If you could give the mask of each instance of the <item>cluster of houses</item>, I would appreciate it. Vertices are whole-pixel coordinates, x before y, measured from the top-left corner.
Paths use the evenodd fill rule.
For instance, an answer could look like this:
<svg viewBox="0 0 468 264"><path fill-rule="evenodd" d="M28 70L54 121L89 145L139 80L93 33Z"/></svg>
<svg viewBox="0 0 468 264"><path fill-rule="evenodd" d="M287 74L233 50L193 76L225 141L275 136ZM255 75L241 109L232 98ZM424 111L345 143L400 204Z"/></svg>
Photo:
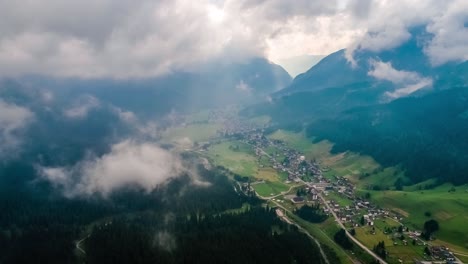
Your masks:
<svg viewBox="0 0 468 264"><path fill-rule="evenodd" d="M377 207L361 197L356 197L354 193L355 187L347 178L335 176L335 180L333 182L323 177L321 170L316 162L307 160L301 152L290 148L282 141L276 140L271 140L264 136L263 130L258 130L244 133L242 140L251 145L255 146L255 154L259 157L266 155L269 159L273 168L280 172L284 172L288 173L288 178L287 183L292 181L297 182L301 181L306 183L306 197L294 196L288 198L294 204L301 204L307 201L319 201L319 194L322 193L327 197L329 192L333 192L342 197L350 200L353 204L346 206L342 206L332 199L328 199L329 206L339 218L344 223L350 226L359 226L363 224L373 226L375 220L380 218L391 217L398 221L402 221L402 217L396 214ZM264 151L273 145L275 152L269 154ZM328 208L324 207L325 212L328 212ZM365 219L362 224L361 216ZM308 174L307 181L304 180Z"/></svg>
<svg viewBox="0 0 468 264"><path fill-rule="evenodd" d="M447 247L443 246L430 246L426 248L426 252L432 260L415 260L415 264L437 264L441 263L446 264L461 264L454 255Z"/></svg>
<svg viewBox="0 0 468 264"><path fill-rule="evenodd" d="M432 246L428 248L431 255L431 257L437 260L444 260L450 263L454 263L456 260L456 259L452 252L449 251L449 248L448 248L444 246Z"/></svg>
<svg viewBox="0 0 468 264"><path fill-rule="evenodd" d="M316 202L323 203L319 196L322 194L326 197L329 193L333 192L343 198L351 201L351 205L343 206L333 199L326 199L327 206L323 206L325 213L334 213L342 223L350 227L355 227L364 225L373 226L377 219L391 218L397 221L402 221L402 215L382 209L374 205L367 200L360 197L356 197L354 193L355 187L346 177L336 177L333 182L328 179L324 178L322 174L325 170L321 170L316 162L307 160L303 154L296 150L289 148L284 142L276 140L271 140L264 135L264 129L253 125L241 122L236 119L226 120L221 134L230 136L234 135L240 140L253 146L257 157L260 158L267 156L271 164L272 168L280 172L289 174L286 183L293 182L303 182L306 184L305 191L305 195L298 196L294 195L284 195L285 200L289 200L293 204L303 204L307 202ZM415 262L423 264L440 262L443 263L457 263L453 254L446 247L434 246L429 247L431 258L437 262L415 260ZM421 241L419 238L422 233L415 231L410 232L407 230L406 235L416 241ZM240 186L243 191L255 192L249 183L244 183ZM264 150L273 149L269 147L274 147L275 151L268 153ZM408 244L407 240L402 240L404 245ZM278 203L285 201L278 199ZM392 235L397 236L397 231Z"/></svg>

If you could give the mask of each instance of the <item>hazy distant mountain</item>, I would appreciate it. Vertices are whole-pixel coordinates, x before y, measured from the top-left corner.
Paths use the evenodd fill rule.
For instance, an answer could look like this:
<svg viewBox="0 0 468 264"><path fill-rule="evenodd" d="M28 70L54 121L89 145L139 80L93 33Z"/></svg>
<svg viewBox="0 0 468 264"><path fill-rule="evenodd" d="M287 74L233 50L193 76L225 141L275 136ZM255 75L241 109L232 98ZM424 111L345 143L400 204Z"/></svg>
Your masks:
<svg viewBox="0 0 468 264"><path fill-rule="evenodd" d="M300 74L303 73L315 65L322 59L326 56L324 55L300 55L302 56L297 56L289 58L279 60L278 63L293 77L295 77Z"/></svg>
<svg viewBox="0 0 468 264"><path fill-rule="evenodd" d="M94 79L90 80L76 79L54 79L37 77L19 81L34 87L47 87L59 98L75 98L84 94L89 94L102 101L143 116L151 117L162 116L174 110L181 112L194 111L209 107L219 107L228 104L248 104L263 100L270 94L290 84L291 78L287 72L280 66L272 63L262 58L256 58L243 63L222 63L214 62L203 66L193 72L174 72L166 76L148 79L117 80L107 79Z"/></svg>
<svg viewBox="0 0 468 264"><path fill-rule="evenodd" d="M292 78L280 66L272 64L264 59L257 58L242 64L214 63L201 68L196 72L175 72L167 76L150 79L118 80L106 79L95 80L73 79L59 79L40 77L27 77L15 79L5 79L0 81L0 103L20 112L25 118L30 115L30 120L22 133L21 159L37 162L40 155L41 163L56 165L69 165L80 160L90 151L97 154L105 153L112 143L133 133L151 133L142 131L147 122L156 122L160 128L168 122L172 122L172 114L183 114L213 107L224 107L228 104L238 104L243 105L263 100L271 93L289 84ZM22 125L19 121L8 120L11 124L1 138L13 142L19 132L13 129Z"/></svg>

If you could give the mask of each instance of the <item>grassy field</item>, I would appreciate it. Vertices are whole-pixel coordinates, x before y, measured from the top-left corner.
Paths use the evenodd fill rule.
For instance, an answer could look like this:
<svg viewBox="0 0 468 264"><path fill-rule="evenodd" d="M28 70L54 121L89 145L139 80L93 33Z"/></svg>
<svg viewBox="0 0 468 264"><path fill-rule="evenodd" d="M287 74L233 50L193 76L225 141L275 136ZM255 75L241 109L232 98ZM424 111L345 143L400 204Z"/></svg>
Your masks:
<svg viewBox="0 0 468 264"><path fill-rule="evenodd" d="M282 183L287 179L287 173L279 173L271 167L271 163L266 156L256 157L252 146L239 141L228 141L216 144L209 147L207 154L210 159L217 165L222 166L237 174L249 177L255 180L263 180L268 183L259 186L260 190L259 193L267 194L274 193L276 194L289 188L286 184Z"/></svg>
<svg viewBox="0 0 468 264"><path fill-rule="evenodd" d="M221 126L217 124L191 124L186 126L180 127L172 127L166 130L162 135L162 140L168 142L177 143L186 139L188 139L192 142L200 142L207 141L212 138L216 136L216 132Z"/></svg>
<svg viewBox="0 0 468 264"><path fill-rule="evenodd" d="M252 186L259 195L262 196L266 197L276 195L288 190L289 186L280 182L276 181L266 181L263 183L261 183L253 185Z"/></svg>
<svg viewBox="0 0 468 264"><path fill-rule="evenodd" d="M186 116L186 122L190 124L193 123L201 123L206 122L209 120L209 116L210 110L203 110L198 112L197 112Z"/></svg>
<svg viewBox="0 0 468 264"><path fill-rule="evenodd" d="M271 181L273 182L278 181L281 179L278 174L277 171L271 168L259 168L257 172L254 177L261 180Z"/></svg>
<svg viewBox="0 0 468 264"><path fill-rule="evenodd" d="M327 141L323 141L316 143L312 143L312 141L306 138L304 132L296 133L283 130L278 130L268 136L271 139L279 140L283 141L289 145L290 147L295 149L303 153L309 159L319 159L330 156L330 151L333 145Z"/></svg>
<svg viewBox="0 0 468 264"><path fill-rule="evenodd" d="M260 126L265 125L271 122L271 117L269 116L263 115L265 116L260 116L251 118L247 120L250 123Z"/></svg>
<svg viewBox="0 0 468 264"><path fill-rule="evenodd" d="M380 205L407 215L405 222L411 227L421 230L424 222L432 218L437 220L440 226L440 230L436 235L437 238L443 241L442 243L453 244L459 249L468 254L468 225L466 224L468 220L468 185L455 187L456 192L448 192L453 186L447 184L438 187L432 190L414 191L389 191L371 192L371 199ZM426 212L430 213L430 217L425 216Z"/></svg>
<svg viewBox="0 0 468 264"><path fill-rule="evenodd" d="M335 223L331 218L326 221L322 224L313 224L302 219L296 215L288 212L287 217L293 220L305 229L314 237L318 239L322 244L327 246L333 249L342 263L353 263L353 262L349 255L344 249L339 246L330 238L330 234L326 234L325 230L331 232L331 238L338 229ZM323 227L327 227L326 229Z"/></svg>
<svg viewBox="0 0 468 264"><path fill-rule="evenodd" d="M388 251L389 255L387 259L388 263L399 263L399 258L405 263L414 263L414 258L422 259L423 255L424 246L412 245L412 239L408 238L406 239L408 243L406 246L401 240L397 239L394 240L391 235L383 233L382 229L376 224L375 231L374 235L372 231L372 227L368 226L355 228L356 234L356 238L367 247L371 249L381 241L385 243L386 250Z"/></svg>
<svg viewBox="0 0 468 264"><path fill-rule="evenodd" d="M328 200L332 200L339 204L339 205L344 206L350 206L354 203L351 200L345 197L343 197L339 194L337 192L331 191L333 192L329 192L327 198Z"/></svg>
<svg viewBox="0 0 468 264"><path fill-rule="evenodd" d="M268 136L269 138L283 141L291 147L303 152L308 159L315 159L319 161L324 172L324 177L332 178L335 176L342 176L347 178L360 187L364 187L377 185L384 189L388 187L393 188L395 180L399 177L404 178L404 173L397 167L382 168L372 157L368 156L360 155L356 153L348 152L334 154L330 153L333 146L331 142L325 140L319 142L313 143L311 139L306 138L303 132L298 133L282 130L278 130Z"/></svg>
<svg viewBox="0 0 468 264"><path fill-rule="evenodd" d="M248 145L241 142L233 141L224 142L210 146L209 150L207 153L208 156L214 163L216 165L222 166L237 174L244 176L251 177L257 174L258 170L257 161L255 157L250 152L251 150ZM239 149L235 150L237 146Z"/></svg>
<svg viewBox="0 0 468 264"><path fill-rule="evenodd" d="M398 222L390 218L386 218L384 219L378 219L374 221L374 225L381 230L383 230L386 228L384 227L391 228L397 228L401 225Z"/></svg>
<svg viewBox="0 0 468 264"><path fill-rule="evenodd" d="M371 191L372 199L382 207L392 209L407 217L405 221L409 226L420 230L424 222L430 219L423 214L429 210L433 218L439 221L441 229L437 234L438 242L463 253L468 254L468 211L468 186L456 187L456 192L449 193L448 191L453 186L443 185L434 190L418 191L419 186L405 188L405 192L395 191ZM331 142L323 141L314 144L301 133L295 133L283 130L279 130L268 136L271 138L284 141L290 146L304 152L308 158L315 158L319 161L326 177L343 176L349 179L361 189L365 189L369 186L379 186L383 188L392 188L397 178L405 178L404 174L400 168L396 167L382 168L373 158L350 152L335 154L330 153L332 146ZM347 205L347 201L338 197L333 197L340 204ZM424 186L433 182L429 181L418 185Z"/></svg>
<svg viewBox="0 0 468 264"><path fill-rule="evenodd" d="M436 235L438 239L433 243L441 243L458 252L468 254L468 202L468 186L455 187L455 192L448 192L453 186L445 185L432 190L417 191L418 187L410 188L405 188L405 191L370 191L372 200L379 205L399 212L406 217L404 223L413 228L420 230L424 222L430 219L423 214L430 212L433 218L439 221L441 228ZM397 177L404 177L400 169L396 167L383 169L370 157L349 152L337 154L330 154L332 146L331 142L323 141L314 144L301 133L295 133L279 130L268 136L272 139L284 140L289 146L303 152L309 160L314 158L321 162L321 167L325 169L325 177L344 176L356 183L358 188L364 189L369 185L392 186ZM262 196L270 196L286 190L290 187L283 183L286 175L281 175L269 167L271 165L267 159L263 158L259 160L254 154L251 146L235 141L230 141L212 145L206 154L214 164L222 166L240 175L263 180L266 182L254 185L255 190ZM171 128L162 137L173 142L186 138L192 141L206 141L215 136L219 126L214 124L192 124L185 127ZM406 254L410 256L416 254L415 250L408 246L400 246L388 251L394 254ZM340 203L346 206L349 202L339 197L332 197ZM374 243L375 237L371 239L366 243ZM203 115L195 118L204 119ZM267 152L275 152L273 148Z"/></svg>

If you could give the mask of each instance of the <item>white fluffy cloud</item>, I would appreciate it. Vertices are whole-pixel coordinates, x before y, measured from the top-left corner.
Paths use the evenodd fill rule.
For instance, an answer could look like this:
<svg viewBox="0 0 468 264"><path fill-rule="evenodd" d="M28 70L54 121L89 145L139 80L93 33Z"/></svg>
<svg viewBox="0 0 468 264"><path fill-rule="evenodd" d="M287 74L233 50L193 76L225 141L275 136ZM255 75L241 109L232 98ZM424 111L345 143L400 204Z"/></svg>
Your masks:
<svg viewBox="0 0 468 264"><path fill-rule="evenodd" d="M428 78L424 78L419 81L419 82L407 85L395 90L391 92L386 92L385 95L389 97L391 99L395 99L409 95L421 89L426 88L432 86L433 81Z"/></svg>
<svg viewBox="0 0 468 264"><path fill-rule="evenodd" d="M273 60L307 53L326 54L345 47L361 29L351 28L350 16L341 11L343 5L340 0L326 1L314 1L304 0L291 2L280 0L258 0L254 1L238 0L203 0L194 2L186 0L131 1L127 0L100 0L72 2L68 1L46 0L12 1L0 0L0 14L2 21L0 28L0 75L43 74L58 76L91 77L113 77L120 78L154 76L180 69L189 69L201 62L220 57L232 60L240 60L252 56L267 56Z"/></svg>
<svg viewBox="0 0 468 264"><path fill-rule="evenodd" d="M89 112L94 109L98 108L100 105L100 101L96 98L90 95L86 95L78 99L74 102L73 106L65 110L63 114L68 118L73 119L81 119L86 118ZM116 113L122 118L130 118L129 114L125 112L121 111Z"/></svg>
<svg viewBox="0 0 468 264"><path fill-rule="evenodd" d="M368 75L380 80L383 80L391 82L400 87L391 92L387 92L386 94L389 98L394 99L401 97L406 96L419 90L423 88L432 86L433 82L431 78L423 77L416 72L404 71L395 69L390 62L386 62L372 60L370 61L371 69L368 73Z"/></svg>
<svg viewBox="0 0 468 264"><path fill-rule="evenodd" d="M411 82L418 82L421 78L418 73L407 71L396 70L390 62L386 62L371 60L370 62L371 66L371 70L369 71L368 75L377 78L377 79L389 81L397 84L401 84Z"/></svg>
<svg viewBox="0 0 468 264"><path fill-rule="evenodd" d="M248 84L246 84L242 79L236 86L235 88L240 91L247 93L250 93L251 91L251 89Z"/></svg>
<svg viewBox="0 0 468 264"><path fill-rule="evenodd" d="M110 153L97 158L92 158L79 163L72 167L58 167L54 168L46 167L40 167L39 170L43 178L55 185L56 187L61 188L65 196L71 197L83 195L88 195L99 194L105 197L114 191L125 187L134 186L141 188L147 192L151 191L159 185L165 183L168 179L179 176L184 170L180 158L152 143L140 143L130 140L126 140L112 146Z"/></svg>
<svg viewBox="0 0 468 264"><path fill-rule="evenodd" d="M82 78L103 77L126 78L155 76L182 69L187 70L194 69L198 64L221 57L230 60L241 60L253 56L266 56L273 61L305 54L328 54L339 49L350 47L348 54L350 59L354 50L359 48L377 51L397 46L409 37L408 28L417 25L428 25L428 31L434 34L434 40L427 45L426 51L434 64L455 60L466 59L467 40L464 33L468 7L465 0L429 1L407 0L398 1L376 0L291 1L279 0L201 0L196 2L187 0L144 0L140 1L120 0L86 0L82 1L32 0L16 1L0 0L0 76L14 76L26 74L40 74Z"/></svg>
<svg viewBox="0 0 468 264"><path fill-rule="evenodd" d="M427 29L430 33L434 34L434 38L426 50L426 52L430 57L432 64L439 65L451 61L464 61L468 60L468 1L459 0L451 3L445 12L439 16L435 17L432 23L430 23Z"/></svg>
<svg viewBox="0 0 468 264"><path fill-rule="evenodd" d="M13 104L7 103L0 99L0 157L4 157L4 155L8 152L9 154L17 148L21 142L21 137L17 134L20 132L34 119L34 115L31 111L27 109Z"/></svg>
<svg viewBox="0 0 468 264"><path fill-rule="evenodd" d="M400 45L410 37L409 29L416 26L425 26L427 31L433 35L433 39L422 43L425 47L426 54L434 65L438 65L450 61L463 61L468 59L468 30L465 25L468 18L468 3L463 0L450 0L444 1L430 0L426 1L410 0L396 1L374 0L370 5L368 18L363 22L366 29L365 33L350 44L347 50L347 57L353 63L353 54L356 49L361 49L375 51L380 51L390 49Z"/></svg>

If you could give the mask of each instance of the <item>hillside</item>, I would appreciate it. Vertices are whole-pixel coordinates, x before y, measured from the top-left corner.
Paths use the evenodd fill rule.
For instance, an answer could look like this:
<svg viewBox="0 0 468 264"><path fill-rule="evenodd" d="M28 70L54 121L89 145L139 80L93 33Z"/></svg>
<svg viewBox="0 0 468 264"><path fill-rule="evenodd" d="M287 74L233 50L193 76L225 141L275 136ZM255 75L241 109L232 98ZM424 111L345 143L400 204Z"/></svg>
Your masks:
<svg viewBox="0 0 468 264"><path fill-rule="evenodd" d="M327 139L335 143L334 151L344 151L349 150L373 156L376 160L386 166L402 164L408 176L415 182L435 177L441 182L449 181L458 184L466 183L468 179L468 168L465 164L468 157L467 139L463 133L467 127L466 123L468 72L468 62L453 62L433 67L424 52L424 42L431 37L421 26L411 29L412 36L400 46L389 50L377 52L359 49L354 52L355 65L346 59L344 50L331 54L306 72L296 77L290 86L274 94L271 101L248 108L242 112L246 115L270 115L280 127L307 127L309 137L317 139Z"/></svg>
<svg viewBox="0 0 468 264"><path fill-rule="evenodd" d="M189 72L173 72L165 76L142 79L117 80L113 79L62 79L41 77L37 76L19 79L4 81L0 88L10 94L13 100L17 100L17 89L23 87L41 88L48 87L58 100L67 100L78 97L84 94L92 95L101 101L106 102L123 109L131 111L140 116L153 117L163 116L174 110L180 113L195 112L201 109L224 106L228 104L251 104L263 100L270 94L288 85L291 81L289 74L280 66L272 63L262 58L255 58L242 63L214 62L208 63L197 69Z"/></svg>
<svg viewBox="0 0 468 264"><path fill-rule="evenodd" d="M311 124L308 128L308 136L320 139L328 139L336 143L333 149L335 151L343 151L350 150L370 155L384 165L389 166L403 164L407 174L416 182L431 178L436 178L441 182L448 181L457 184L467 183L468 179L468 137L465 132L468 128L468 87L439 92L420 98L408 98L397 100L388 104L359 108L348 111L334 119L324 120Z"/></svg>

